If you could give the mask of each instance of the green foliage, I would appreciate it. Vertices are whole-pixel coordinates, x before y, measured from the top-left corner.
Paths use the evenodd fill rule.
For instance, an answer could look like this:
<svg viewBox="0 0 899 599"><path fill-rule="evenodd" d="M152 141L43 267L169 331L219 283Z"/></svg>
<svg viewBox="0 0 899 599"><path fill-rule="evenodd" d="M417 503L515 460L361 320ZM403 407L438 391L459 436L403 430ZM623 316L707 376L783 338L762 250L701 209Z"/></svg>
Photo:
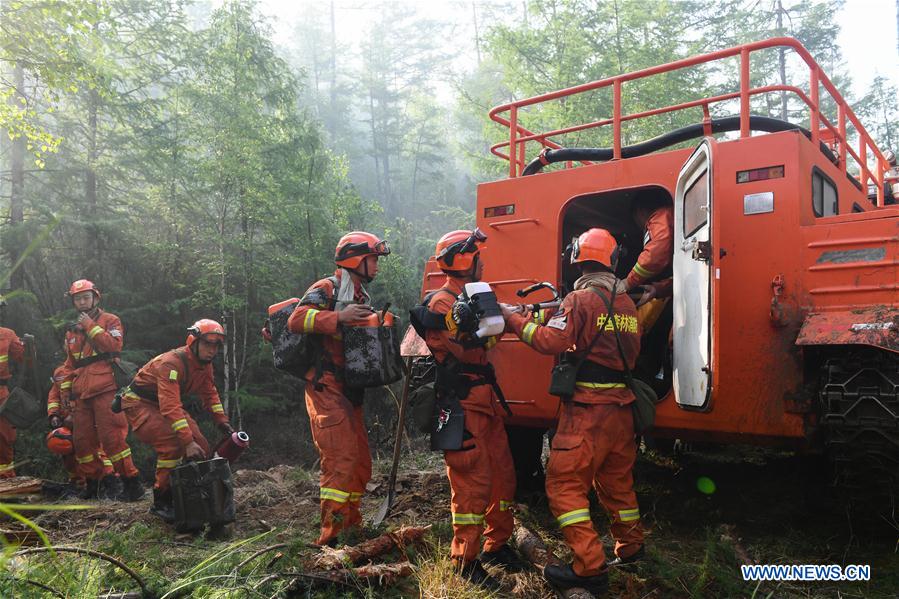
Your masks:
<svg viewBox="0 0 899 599"><path fill-rule="evenodd" d="M887 79L876 75L868 91L857 103L855 109L857 114L865 125L869 134L873 136L883 150L889 149L895 152L899 149L899 105L897 101L899 90L895 85L891 85Z"/></svg>
<svg viewBox="0 0 899 599"><path fill-rule="evenodd" d="M46 0L42 2L14 1L4 2L0 12L0 59L9 65L13 77L0 79L0 129L5 130L10 140L24 138L38 168L45 167L46 154L56 152L62 139L42 126L39 116L39 107L41 100L49 111L56 109L62 95L76 93L80 87L94 87L97 81L84 63L81 53L92 47L94 41L92 26L109 15L109 5L105 2L66 2L59 0ZM36 81L39 96L34 98L27 97L23 88L25 68Z"/></svg>
<svg viewBox="0 0 899 599"><path fill-rule="evenodd" d="M466 130L467 145L478 147L507 140L507 131L482 117L490 107L614 76L745 43L786 35L797 37L828 72L839 88L847 87L836 39L839 27L834 18L842 4L840 0L786 2L774 1L720 0L716 3L660 0L641 2L625 0L555 0L527 2L527 20L493 25L486 30L485 40L488 56L474 73L461 82L459 111ZM622 115L629 115L739 90L739 64L737 58L718 63L694 66L622 84ZM519 113L519 122L532 132L541 132L612 118L612 86L525 108ZM750 76L754 86L785 84L808 89L809 70L792 52L773 49L753 55ZM628 146L679 127L703 121L701 109L697 107L622 123L622 143ZM753 99L752 112L808 123L806 106L787 93L782 112L780 95L770 94ZM566 147L611 147L612 127L607 126L554 136L552 140ZM474 153L469 162L481 176L501 176L507 166L481 151ZM736 114L738 106L732 101L712 106L713 115ZM836 122L834 104L822 93L823 112ZM535 142L529 142L527 160L533 158L541 147Z"/></svg>

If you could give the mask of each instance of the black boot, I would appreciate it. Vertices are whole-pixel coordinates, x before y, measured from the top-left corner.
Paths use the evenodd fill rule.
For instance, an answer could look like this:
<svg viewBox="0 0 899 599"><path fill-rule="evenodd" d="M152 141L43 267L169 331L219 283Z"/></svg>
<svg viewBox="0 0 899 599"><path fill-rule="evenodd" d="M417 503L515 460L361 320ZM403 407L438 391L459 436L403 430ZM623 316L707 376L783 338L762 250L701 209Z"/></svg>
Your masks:
<svg viewBox="0 0 899 599"><path fill-rule="evenodd" d="M233 525L226 523L211 523L206 531L205 538L209 540L227 540L232 538L234 533Z"/></svg>
<svg viewBox="0 0 899 599"><path fill-rule="evenodd" d="M500 583L487 572L483 567L480 561L477 559L463 565L460 571L460 575L471 583L479 586L485 589L493 591L499 591L501 587Z"/></svg>
<svg viewBox="0 0 899 599"><path fill-rule="evenodd" d="M99 498L118 501L122 498L124 491L122 480L118 476L111 474L103 477L104 478L100 481Z"/></svg>
<svg viewBox="0 0 899 599"><path fill-rule="evenodd" d="M122 479L123 485L123 494L122 498L124 501L133 502L137 501L144 497L145 491L140 481L140 476L134 476L132 477L125 477Z"/></svg>
<svg viewBox="0 0 899 599"><path fill-rule="evenodd" d="M508 544L504 544L497 550L488 552L483 550L479 557L482 564L490 566L497 566L502 568L508 572L518 572L524 570L524 565L517 554Z"/></svg>
<svg viewBox="0 0 899 599"><path fill-rule="evenodd" d="M149 510L152 514L156 515L169 524L174 523L175 517L172 494L170 489L163 491L154 487L153 492L154 503Z"/></svg>
<svg viewBox="0 0 899 599"><path fill-rule="evenodd" d="M51 481L43 481L41 489L41 493L43 496L58 499L79 498L84 489L80 489L75 485L71 483L58 483Z"/></svg>
<svg viewBox="0 0 899 599"><path fill-rule="evenodd" d="M568 589L577 587L585 589L597 596L604 595L608 589L608 573L605 571L597 575L589 576L580 576L576 574L570 564L560 565L556 564L548 565L544 568L544 578L551 584L561 589Z"/></svg>
<svg viewBox="0 0 899 599"><path fill-rule="evenodd" d="M88 479L86 482L86 486L79 496L79 498L84 500L91 499L97 499L98 495L99 483L100 481L92 479Z"/></svg>
<svg viewBox="0 0 899 599"><path fill-rule="evenodd" d="M645 551L643 546L639 546L641 547L633 554L625 558L615 557L607 562L608 566L613 567L621 567L630 565L641 560L645 557Z"/></svg>

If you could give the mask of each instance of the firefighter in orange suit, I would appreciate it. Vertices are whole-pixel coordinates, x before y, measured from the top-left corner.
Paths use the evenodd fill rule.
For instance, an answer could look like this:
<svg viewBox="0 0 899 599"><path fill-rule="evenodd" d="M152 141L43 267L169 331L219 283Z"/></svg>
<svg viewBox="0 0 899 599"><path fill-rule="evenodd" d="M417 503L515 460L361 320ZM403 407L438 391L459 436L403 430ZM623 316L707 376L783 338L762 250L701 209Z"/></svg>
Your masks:
<svg viewBox="0 0 899 599"><path fill-rule="evenodd" d="M642 379L650 382L663 394L671 382L665 380L667 369L670 373L670 334L673 317L673 312L670 302L673 291L673 237L674 218L672 205L665 200L651 197L648 202L642 202L636 206L632 213L633 220L643 232L644 247L624 284L626 292L638 287L644 290L636 301L638 319L643 337L642 342L644 350L638 362L637 371Z"/></svg>
<svg viewBox="0 0 899 599"><path fill-rule="evenodd" d="M672 204L660 200L652 202L639 204L633 211L632 216L634 221L643 233L643 248L635 264L620 288L627 292L641 286L644 291L637 301L638 315L644 333L650 330L661 314L673 290L672 268L673 254L673 237L674 217Z"/></svg>
<svg viewBox="0 0 899 599"><path fill-rule="evenodd" d="M643 556L643 535L632 475L636 452L631 404L636 399L626 385L621 352L632 369L639 353L640 333L633 301L624 293L615 293L612 305L622 349L620 354L607 306L619 284L613 273L617 264L618 246L612 235L604 229L589 229L574 242L571 261L579 266L582 274L556 314L544 325L539 325L506 305L502 306L508 325L524 342L541 353L553 355L568 351L573 359L581 357L576 348L589 348L589 355L578 370L576 389L570 401L563 401L558 424L552 443L546 478L546 488L550 506L574 555L574 564L546 567L543 574L549 581L564 588L583 587L603 593L607 585L607 564L601 542L591 523L588 496L591 485L612 519L611 532L615 542L615 558L608 565L619 565L635 561Z"/></svg>
<svg viewBox="0 0 899 599"><path fill-rule="evenodd" d="M67 293L79 314L77 323L67 331L65 340L67 355L65 367L73 372L72 395L75 401L73 435L77 462L86 479L85 499L99 497L136 501L145 495L131 457L131 450L126 441L128 426L125 416L111 412L111 408L117 389L110 362L117 359L123 345L123 327L118 317L99 308L101 293L90 280L81 279L74 282ZM122 481L113 476L104 476L104 464L96 457L102 445Z"/></svg>
<svg viewBox="0 0 899 599"><path fill-rule="evenodd" d="M0 406L6 401L9 394L7 386L11 377L10 360L21 363L24 358L24 345L13 330L0 326ZM7 420L0 415L0 478L10 478L15 476L14 465L14 444L16 437L16 428ZM0 295L0 309L5 305L5 301Z"/></svg>
<svg viewBox="0 0 899 599"><path fill-rule="evenodd" d="M344 362L341 324L359 320L371 314L370 298L362 285L374 279L378 271L378 258L389 254L388 244L372 234L364 232L350 232L338 241L335 253L336 272L333 276L319 280L310 287L288 320L290 332L320 335L322 340L322 352L317 364L306 374L305 399L314 442L320 454L320 493L321 531L317 543L321 545L336 543L338 534L343 530L362 525L360 505L366 485L371 477L371 458L362 406L362 390L348 390L343 387L341 372Z"/></svg>
<svg viewBox="0 0 899 599"><path fill-rule="evenodd" d="M73 427L72 416L72 403L71 399L72 373L63 364L55 369L51 379L51 387L48 394L47 407L49 425L52 430L48 437L48 448L52 443L54 452L59 453L61 448L66 448L66 452L60 454L71 483L84 484L84 476L79 470L77 461L75 457L73 438L71 431ZM116 476L111 462L101 448L95 457L103 464L103 476Z"/></svg>
<svg viewBox="0 0 899 599"><path fill-rule="evenodd" d="M222 405L214 382L212 361L225 341L225 331L217 321L202 318L189 328L185 345L155 357L141 368L131 384L123 394L122 407L135 435L143 442L153 446L157 454L155 485L153 489L154 503L150 511L170 523L174 521L174 510L169 473L183 460L206 460L210 455L210 447L195 421L185 410L182 399L190 394L197 394L220 431L229 435L234 432Z"/></svg>
<svg viewBox="0 0 899 599"><path fill-rule="evenodd" d="M516 488L515 471L502 416L498 409L496 395L491 380L495 381L486 351L495 344L496 338L490 338L484 343L469 343L463 334L459 334L452 318L453 306L466 283L480 281L484 264L479 252L487 238L478 229L453 231L443 236L436 245L435 258L439 267L447 276L443 286L428 298L427 309L449 324L448 330L428 329L425 340L439 367L451 368L448 363L453 363L467 393L460 401L464 415L464 432L461 449L444 451L448 479L450 483L453 532L451 556L460 574L471 582L496 590L499 585L483 568L483 563L509 568L516 568L521 562L507 543L513 530L512 504ZM485 539L482 553L480 548L482 535Z"/></svg>

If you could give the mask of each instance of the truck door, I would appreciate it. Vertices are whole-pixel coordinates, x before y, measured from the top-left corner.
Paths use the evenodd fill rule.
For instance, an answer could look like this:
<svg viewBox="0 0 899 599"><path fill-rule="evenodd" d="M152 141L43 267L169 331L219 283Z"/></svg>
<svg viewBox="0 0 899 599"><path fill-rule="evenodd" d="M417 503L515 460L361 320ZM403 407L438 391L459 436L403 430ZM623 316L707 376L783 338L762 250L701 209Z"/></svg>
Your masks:
<svg viewBox="0 0 899 599"><path fill-rule="evenodd" d="M698 146L680 171L677 181L674 204L675 219L673 273L673 381L676 401L682 408L705 409L710 398L711 378L711 278L712 165L712 140L707 139Z"/></svg>

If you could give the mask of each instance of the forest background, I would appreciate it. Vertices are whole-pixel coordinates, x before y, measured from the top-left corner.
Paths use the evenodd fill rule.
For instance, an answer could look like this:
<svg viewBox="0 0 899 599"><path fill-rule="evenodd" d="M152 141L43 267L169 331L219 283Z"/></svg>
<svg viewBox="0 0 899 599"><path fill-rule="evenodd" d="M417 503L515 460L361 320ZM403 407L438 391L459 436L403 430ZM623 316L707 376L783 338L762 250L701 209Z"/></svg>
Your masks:
<svg viewBox="0 0 899 599"><path fill-rule="evenodd" d="M898 90L886 77L876 77L868 89L853 96L850 76L838 42L842 1L735 0L705 1L548 0L447 3L442 12L418 3L366 1L353 4L322 0L301 4L289 40L276 43L272 19L254 2L5 0L0 7L0 289L9 301L4 325L37 337L42 382L63 359L62 335L76 315L64 293L73 279L90 278L103 290L103 307L121 316L126 330L124 358L139 363L183 342L186 327L200 316L218 319L228 328L228 344L216 366L223 400L231 418L262 442L262 462L313 461L300 382L272 370L270 350L259 335L268 305L302 293L310 283L332 271L333 246L344 231L362 229L384 236L393 249L370 288L377 307L389 300L400 315L418 300L423 265L441 233L473 225L476 184L504 176L505 163L490 155L489 148L504 132L487 118L489 108L508 101L781 34L797 37L824 67L884 149L899 146ZM736 89L738 68L678 70L635 87L624 100L630 113ZM525 121L532 130L592 121L610 115L611 98L599 95L531 110ZM808 83L790 54L771 50L752 63L752 84ZM701 119L699 110L627 124L623 142L632 143ZM44 474L58 463L37 448L46 430L43 423L19 434L18 454L32 461L22 472ZM392 436L395 410L388 394L372 393L368 422L376 448ZM804 123L807 115L791 99L769 96L756 101L754 112ZM364 9L369 26L350 42L336 35L343 14ZM592 132L559 140L570 146L609 145L610 132ZM719 106L718 114L733 114L733 106Z"/></svg>

